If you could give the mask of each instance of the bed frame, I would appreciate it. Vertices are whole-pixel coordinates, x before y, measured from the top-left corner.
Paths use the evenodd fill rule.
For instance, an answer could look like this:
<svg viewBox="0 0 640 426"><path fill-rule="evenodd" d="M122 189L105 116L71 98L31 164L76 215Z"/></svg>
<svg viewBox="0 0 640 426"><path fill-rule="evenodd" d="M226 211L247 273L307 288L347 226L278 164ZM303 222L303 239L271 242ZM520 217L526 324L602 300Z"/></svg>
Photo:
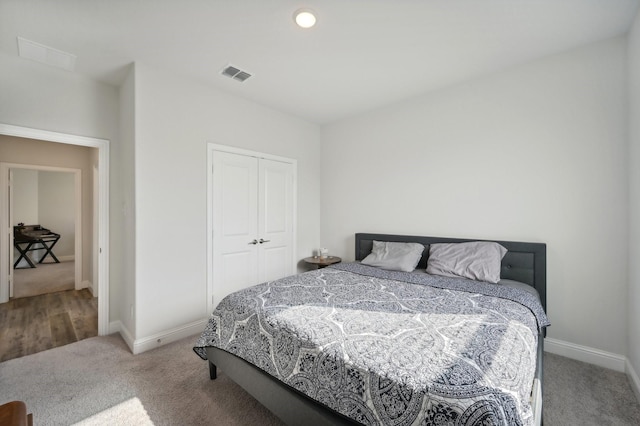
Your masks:
<svg viewBox="0 0 640 426"><path fill-rule="evenodd" d="M273 413L289 425L353 425L358 423L314 400L266 373L255 366L221 349L210 347L206 349L209 362L210 379L217 378L217 367ZM502 244L508 251L502 261L501 278L519 281L532 286L538 291L542 305L546 312L546 245L542 243L532 243L491 240ZM418 242L426 246L435 243L457 243L483 240L380 234L356 233L355 258L360 261L371 252L373 241L408 242ZM538 424L542 424L542 368L543 348L545 331L538 336L537 362L532 405ZM417 268L426 268L428 249L426 248Z"/></svg>

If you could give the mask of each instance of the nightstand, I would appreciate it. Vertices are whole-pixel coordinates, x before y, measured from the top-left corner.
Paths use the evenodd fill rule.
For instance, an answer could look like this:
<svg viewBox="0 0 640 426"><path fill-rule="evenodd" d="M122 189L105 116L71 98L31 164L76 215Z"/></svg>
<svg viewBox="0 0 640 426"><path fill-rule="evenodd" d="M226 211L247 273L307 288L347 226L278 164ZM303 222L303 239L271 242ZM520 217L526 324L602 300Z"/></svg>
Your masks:
<svg viewBox="0 0 640 426"><path fill-rule="evenodd" d="M320 258L319 256L310 257L303 259L307 264L316 265L318 269L326 267L333 264L340 263L342 258L335 256L328 256L324 258Z"/></svg>

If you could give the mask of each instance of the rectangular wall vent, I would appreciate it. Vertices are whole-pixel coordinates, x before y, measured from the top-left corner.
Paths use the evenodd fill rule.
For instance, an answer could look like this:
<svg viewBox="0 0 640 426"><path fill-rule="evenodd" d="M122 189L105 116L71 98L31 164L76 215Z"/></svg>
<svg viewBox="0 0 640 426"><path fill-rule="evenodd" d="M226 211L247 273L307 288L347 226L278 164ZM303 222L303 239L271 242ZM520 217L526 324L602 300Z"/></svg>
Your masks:
<svg viewBox="0 0 640 426"><path fill-rule="evenodd" d="M238 81L243 82L252 76L251 74L236 67L231 65L229 65L222 69L221 74L231 78Z"/></svg>
<svg viewBox="0 0 640 426"><path fill-rule="evenodd" d="M43 45L21 37L17 37L19 56L25 58L70 71L74 71L77 56L66 52Z"/></svg>

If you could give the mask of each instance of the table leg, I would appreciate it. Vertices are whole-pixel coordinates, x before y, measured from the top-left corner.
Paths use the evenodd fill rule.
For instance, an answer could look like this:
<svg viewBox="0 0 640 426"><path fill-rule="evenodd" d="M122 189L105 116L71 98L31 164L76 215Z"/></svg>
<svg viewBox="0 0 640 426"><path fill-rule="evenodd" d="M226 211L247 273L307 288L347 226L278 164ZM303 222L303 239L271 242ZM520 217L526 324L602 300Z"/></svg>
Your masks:
<svg viewBox="0 0 640 426"><path fill-rule="evenodd" d="M56 263L61 263L52 251L53 248L58 241L60 239L58 238L54 240L53 241L52 243L49 247L44 240L42 240L38 241L42 244L46 251L42 258L40 259L38 263L40 264L43 262L47 255L49 255L53 258Z"/></svg>
<svg viewBox="0 0 640 426"><path fill-rule="evenodd" d="M20 246L20 244L25 244L24 242L20 243L15 243L14 241L14 247L19 251L20 255L16 261L14 263L14 269L16 269L18 264L19 264L22 259L25 259L30 266L30 268L34 268L36 267L34 263L33 263L28 255L28 253L29 249L33 246L34 242L27 242L27 247L23 250Z"/></svg>

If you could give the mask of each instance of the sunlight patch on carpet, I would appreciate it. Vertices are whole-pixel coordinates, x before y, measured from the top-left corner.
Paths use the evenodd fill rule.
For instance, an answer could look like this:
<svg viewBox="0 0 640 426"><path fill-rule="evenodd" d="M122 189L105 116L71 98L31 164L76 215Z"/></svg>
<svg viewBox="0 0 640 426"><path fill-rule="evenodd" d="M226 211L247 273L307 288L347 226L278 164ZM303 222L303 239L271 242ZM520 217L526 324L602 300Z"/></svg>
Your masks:
<svg viewBox="0 0 640 426"><path fill-rule="evenodd" d="M119 404L105 410L75 424L84 426L93 425L138 425L153 426L154 424L148 415L141 401L136 396Z"/></svg>

